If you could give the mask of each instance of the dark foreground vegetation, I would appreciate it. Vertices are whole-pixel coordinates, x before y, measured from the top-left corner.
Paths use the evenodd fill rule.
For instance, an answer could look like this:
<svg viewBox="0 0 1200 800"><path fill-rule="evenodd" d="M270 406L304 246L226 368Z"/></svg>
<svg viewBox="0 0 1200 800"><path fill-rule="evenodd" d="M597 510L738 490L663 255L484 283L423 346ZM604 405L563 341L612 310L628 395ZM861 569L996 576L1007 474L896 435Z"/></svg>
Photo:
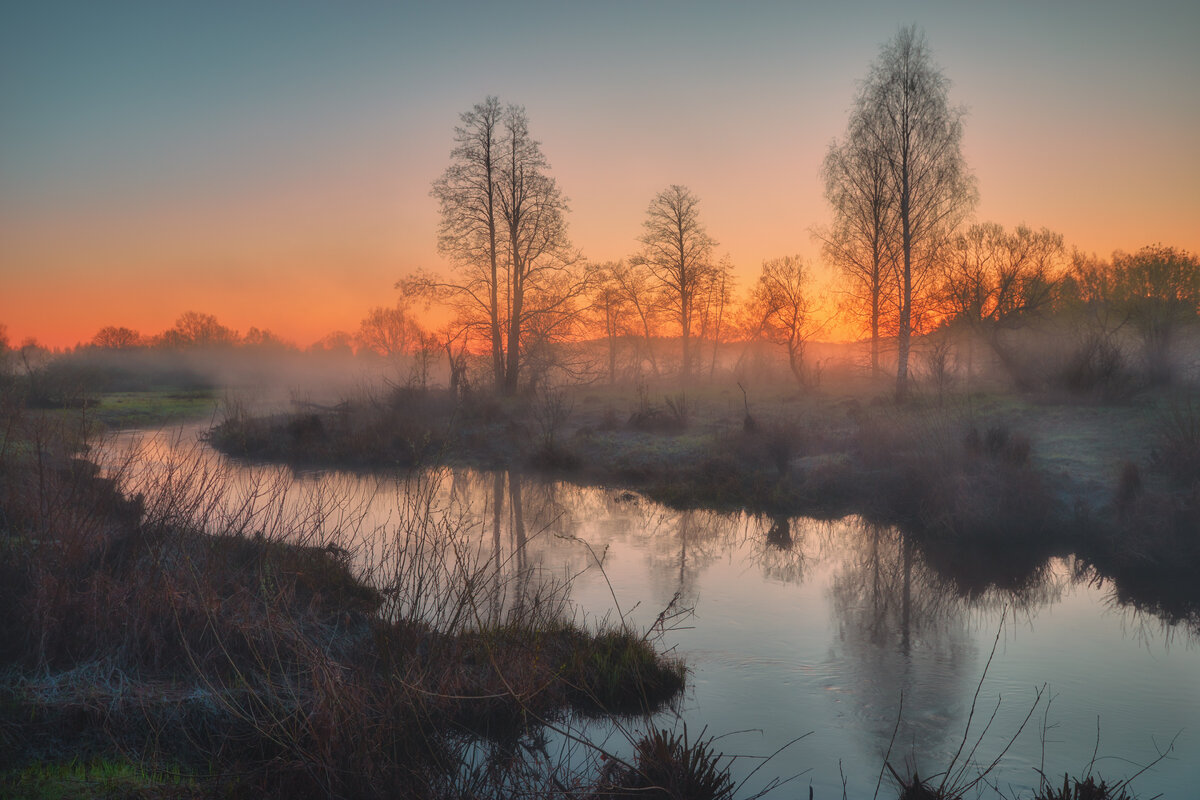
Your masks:
<svg viewBox="0 0 1200 800"><path fill-rule="evenodd" d="M490 564L472 559L461 536L445 521L426 515L397 535L396 546L374 563L357 558L343 539L320 539L314 529L271 526L273 497L231 516L222 510L220 478L199 466L134 479L132 464L111 465L105 472L80 456L88 442L49 418L9 408L0 469L0 614L3 681L0 694L0 795L49 796L78 782L104 796L355 797L503 796L532 785L533 777L505 765L529 745L531 732L567 713L640 713L663 705L683 687L684 666L657 653L648 638L621 626L595 628L571 622L559 591L524 592L506 585Z"/></svg>

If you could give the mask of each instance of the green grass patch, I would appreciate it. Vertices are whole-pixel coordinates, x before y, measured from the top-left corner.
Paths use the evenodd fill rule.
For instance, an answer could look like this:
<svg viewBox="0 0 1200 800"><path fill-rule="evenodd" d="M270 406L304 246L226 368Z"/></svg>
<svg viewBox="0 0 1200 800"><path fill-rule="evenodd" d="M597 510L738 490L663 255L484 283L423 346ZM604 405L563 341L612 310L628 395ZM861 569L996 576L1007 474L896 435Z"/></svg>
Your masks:
<svg viewBox="0 0 1200 800"><path fill-rule="evenodd" d="M568 630L563 634L568 641L569 653L564 668L564 677L573 688L575 705L585 710L625 713L643 712L659 707L684 688L685 670L683 663L662 657L645 639L625 630L603 631L593 635L579 631Z"/></svg>
<svg viewBox="0 0 1200 800"><path fill-rule="evenodd" d="M659 709L683 689L686 681L686 670L682 662L659 653L646 638L624 628L589 630L571 623L547 621L534 629L523 624L507 624L463 635L456 649L456 658L466 663L489 664L500 669L500 674L521 676L533 690L516 692L529 698L541 696L530 704L543 704L546 711L565 703L586 714L618 713L623 714L645 713Z"/></svg>
<svg viewBox="0 0 1200 800"><path fill-rule="evenodd" d="M211 391L199 390L193 391L165 390L164 391L120 392L101 395L98 404L88 412L98 421L108 428L133 428L150 427L192 420L212 419L218 405L218 400Z"/></svg>
<svg viewBox="0 0 1200 800"><path fill-rule="evenodd" d="M133 798L151 800L198 798L203 796L193 776L175 769L155 769L124 759L89 761L76 760L33 764L0 774L0 794L12 800L126 800Z"/></svg>

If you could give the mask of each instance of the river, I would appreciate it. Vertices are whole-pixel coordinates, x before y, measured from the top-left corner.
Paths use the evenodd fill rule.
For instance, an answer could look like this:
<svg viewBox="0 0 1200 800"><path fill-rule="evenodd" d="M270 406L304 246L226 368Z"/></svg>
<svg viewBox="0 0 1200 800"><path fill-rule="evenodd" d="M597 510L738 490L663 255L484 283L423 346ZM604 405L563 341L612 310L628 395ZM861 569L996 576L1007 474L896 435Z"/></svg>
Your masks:
<svg viewBox="0 0 1200 800"><path fill-rule="evenodd" d="M850 518L833 521L673 510L621 489L583 487L519 474L444 468L411 478L326 471L297 473L282 467L231 462L196 441L198 430L122 434L108 451L136 448L137 471L199 463L227 490L221 502L235 514L283 491L287 498L273 513L248 518L286 528L289 515L352 549L362 565L387 557L383 543L412 511L405 493L427 492L434 509L455 524L519 589L569 580L571 613L593 620L619 618L648 629L664 609L686 610L659 626L659 645L683 658L689 669L688 689L675 707L648 723L669 727L685 722L690 734L719 735L718 750L737 755L732 772L748 794L773 780L793 778L776 796L806 796L809 784L820 798L873 797L885 755L901 774L941 772L958 756L964 784L1009 748L978 789L1010 796L1037 785L1039 769L1061 785L1062 774L1092 772L1113 781L1135 773L1174 741L1174 751L1133 782L1139 796L1193 797L1200 782L1200 648L1196 630L1118 604L1114 589L1069 558L1053 558L1005 589L976 585L944 563L935 567L899 531ZM623 753L629 749L608 721L574 721L572 729ZM886 775L881 798L896 793Z"/></svg>

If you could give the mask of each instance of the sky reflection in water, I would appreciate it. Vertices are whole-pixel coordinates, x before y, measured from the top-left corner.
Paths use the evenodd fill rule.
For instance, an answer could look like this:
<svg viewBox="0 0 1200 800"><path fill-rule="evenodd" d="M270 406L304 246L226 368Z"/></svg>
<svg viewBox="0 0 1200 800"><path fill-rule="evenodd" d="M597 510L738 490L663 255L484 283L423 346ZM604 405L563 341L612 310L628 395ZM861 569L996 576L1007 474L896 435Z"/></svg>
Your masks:
<svg viewBox="0 0 1200 800"><path fill-rule="evenodd" d="M479 558L500 566L508 603L547 584L570 580L574 613L594 620L619 616L644 629L669 605L693 609L663 633L661 643L683 657L690 668L689 686L677 709L693 735L705 727L725 752L763 757L809 731L813 732L774 757L747 786L752 789L779 775L814 786L817 797L841 797L843 773L850 796L872 795L888 745L892 765L931 774L945 769L961 743L972 699L994 645L964 757L995 710L995 718L971 762L984 767L1004 749L1045 684L1042 702L989 781L1007 792L1036 784L1038 768L1052 775L1085 773L1100 735L1096 772L1112 781L1134 773L1179 733L1175 753L1133 784L1141 795L1187 796L1200 774L1200 660L1195 633L1118 605L1111 587L1094 585L1071 559L1052 559L1013 580L1008 569L1005 590L947 571L945 558L936 570L899 531L850 518L831 522L671 510L622 490L580 487L513 474L442 469L416 483L333 472L296 475L281 467L232 465L209 450L192 446L190 431L180 440L162 436L141 439L141 453L153 469L182 458L206 460L236 487L223 502L234 509L265 484L287 485L284 516L303 515L329 535L352 529L358 558L369 563L408 512L400 494L416 485L429 490L435 506L467 528ZM629 751L608 722L573 722L617 751ZM744 777L760 762L748 757L734 763L735 777ZM665 712L654 723L674 725L674 712Z"/></svg>

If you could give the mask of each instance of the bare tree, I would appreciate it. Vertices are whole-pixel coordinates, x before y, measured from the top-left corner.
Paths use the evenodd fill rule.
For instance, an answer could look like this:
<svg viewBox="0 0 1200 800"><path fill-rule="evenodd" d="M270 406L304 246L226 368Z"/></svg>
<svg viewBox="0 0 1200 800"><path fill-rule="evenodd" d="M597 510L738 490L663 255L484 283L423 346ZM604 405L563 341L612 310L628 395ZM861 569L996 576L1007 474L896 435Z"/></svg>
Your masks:
<svg viewBox="0 0 1200 800"><path fill-rule="evenodd" d="M1197 321L1200 316L1200 258L1184 250L1159 244L1145 247L1132 254L1116 251L1110 261L1076 251L1072 255L1072 263L1058 294L1064 308L1081 312L1092 329L1085 343L1097 342L1111 349L1115 334L1127 325L1134 329L1140 338L1148 380L1153 384L1169 383L1172 378L1171 352L1180 326Z"/></svg>
<svg viewBox="0 0 1200 800"><path fill-rule="evenodd" d="M733 263L727 254L709 272L698 293L697 312L699 319L699 335L701 342L710 341L712 345L712 355L709 367L710 380L715 373L718 357L718 352L729 327L728 312L733 299L736 282Z"/></svg>
<svg viewBox="0 0 1200 800"><path fill-rule="evenodd" d="M431 336L446 354L449 374L449 394L456 403L467 388L467 355L469 351L469 341L470 329L448 323Z"/></svg>
<svg viewBox="0 0 1200 800"><path fill-rule="evenodd" d="M270 350L281 351L298 349L293 343L283 338L269 329L261 329L252 325L247 331L241 342L243 346L252 347L262 350Z"/></svg>
<svg viewBox="0 0 1200 800"><path fill-rule="evenodd" d="M7 326L0 322L0 381L8 376L8 365L11 349L8 336Z"/></svg>
<svg viewBox="0 0 1200 800"><path fill-rule="evenodd" d="M831 227L816 230L816 236L822 241L825 258L841 272L844 279L843 308L854 318L858 319L870 338L870 364L873 377L880 375L880 346L886 320L892 317L896 308L896 290L895 213L888 185L888 163L867 133L853 130L867 121L864 115L856 114L851 120L851 129L843 141L831 143L822 166L825 194L835 213Z"/></svg>
<svg viewBox="0 0 1200 800"><path fill-rule="evenodd" d="M593 365L578 341L584 324L587 305L587 291L592 276L565 268L560 274L541 275L536 283L527 285L524 295L519 352L520 385L524 388L534 388L549 380L565 379L573 381L581 380L591 374ZM517 391L517 377L511 372L511 391ZM510 360L510 367L519 366Z"/></svg>
<svg viewBox="0 0 1200 800"><path fill-rule="evenodd" d="M566 229L567 204L554 179L547 174L549 166L537 142L529 135L527 115L523 107L509 105L504 118L504 149L498 198L506 235L507 289L507 340L504 389L507 394L515 394L519 383L522 353L521 338L525 330L536 331L538 344L544 344L568 335L581 310L578 301L587 284L586 277L571 270L581 259L570 247Z"/></svg>
<svg viewBox="0 0 1200 800"><path fill-rule="evenodd" d="M1111 264L1104 260L1094 253L1087 253L1076 248L1071 251L1069 260L1070 264L1064 277L1060 288L1058 300L1063 307L1082 306L1092 309L1099 309L1113 299L1112 273Z"/></svg>
<svg viewBox="0 0 1200 800"><path fill-rule="evenodd" d="M353 356L353 347L354 337L346 331L336 330L327 334L313 343L307 348L306 352L317 355L344 357Z"/></svg>
<svg viewBox="0 0 1200 800"><path fill-rule="evenodd" d="M191 311L186 311L178 318L173 327L165 331L157 337L157 344L167 347L207 347L230 346L235 344L240 340L237 332L221 324L214 315Z"/></svg>
<svg viewBox="0 0 1200 800"><path fill-rule="evenodd" d="M525 333L538 330L540 343L548 336L563 336L580 312L578 299L586 280L574 270L580 258L571 250L566 229L567 205L537 141L531 139L525 108L511 105L502 109L498 98L490 97L461 116L450 165L430 190L440 206L439 251L454 262L457 273L449 280L419 272L396 283L406 294L449 303L458 313L459 323L489 340L495 388L511 395L517 390L521 376Z"/></svg>
<svg viewBox="0 0 1200 800"><path fill-rule="evenodd" d="M104 326L94 336L91 342L94 346L105 349L127 349L139 346L142 342L142 336L135 330L121 326Z"/></svg>
<svg viewBox="0 0 1200 800"><path fill-rule="evenodd" d="M955 319L964 319L976 325L987 322L1001 322L1032 313L1047 306L1051 302L1059 275L1064 248L1062 236L1047 229L1036 231L1021 225L1010 233L997 223L980 223L972 226L955 238L943 261L944 270L941 294L946 314Z"/></svg>
<svg viewBox="0 0 1200 800"><path fill-rule="evenodd" d="M431 195L438 201L441 218L438 241L438 251L453 261L458 269L458 283L444 283L420 274L409 279L409 291L414 293L419 288L431 289L456 306L460 316L486 331L490 344L495 385L498 390L503 386L505 371L500 303L502 281L499 244L500 228L499 194L502 124L503 111L498 97L490 96L460 116L461 124L456 127L450 165L433 184Z"/></svg>
<svg viewBox="0 0 1200 800"><path fill-rule="evenodd" d="M690 344L697 298L712 273L711 255L716 242L708 236L699 219L699 200L687 187L672 185L654 197L648 208L641 241L643 248L632 262L646 267L665 296L665 303L679 325L682 349L682 382L688 383L691 375L692 355Z"/></svg>
<svg viewBox="0 0 1200 800"><path fill-rule="evenodd" d="M609 277L634 310L644 347L644 355L639 352L637 359L637 372L640 376L643 361L648 359L652 371L655 376L659 375L659 369L653 346L653 340L659 326L660 318L664 311L662 293L654 289L654 277L644 263L626 263L622 261L611 265Z"/></svg>
<svg viewBox="0 0 1200 800"><path fill-rule="evenodd" d="M816 319L815 306L810 291L811 279L809 271L800 256L787 256L765 261L758 279L752 289L749 303L756 336L785 347L791 372L802 389L809 384L809 377L804 361L807 342L823 327Z"/></svg>
<svg viewBox="0 0 1200 800"><path fill-rule="evenodd" d="M385 357L393 357L409 353L419 345L423 332L418 324L411 317L405 304L402 300L392 307L375 307L361 320L356 338L360 352L367 351Z"/></svg>
<svg viewBox="0 0 1200 800"><path fill-rule="evenodd" d="M609 386L615 384L618 366L618 348L621 339L629 335L634 314L630 300L614 275L624 270L624 264L620 262L608 262L593 268L594 278L590 294L591 321L606 343L608 365L607 369Z"/></svg>
<svg viewBox="0 0 1200 800"><path fill-rule="evenodd" d="M896 392L898 399L907 398L910 344L914 328L921 320L919 304L925 299L939 254L978 198L975 185L961 152L963 110L949 106L949 82L934 63L923 35L913 26L904 28L884 47L857 96L847 134L854 147L876 154L883 163L886 198L893 220L890 249L896 253L898 314L897 325L898 362Z"/></svg>
<svg viewBox="0 0 1200 800"><path fill-rule="evenodd" d="M1185 323L1195 322L1200 311L1200 258L1184 250L1162 245L1145 246L1134 254L1115 252L1112 259L1112 298L1115 304L1141 335L1148 380L1153 384L1166 384L1172 379L1171 350L1179 328Z"/></svg>
<svg viewBox="0 0 1200 800"><path fill-rule="evenodd" d="M1064 249L1062 236L1047 229L1036 231L1020 225L1010 233L997 223L974 224L954 239L942 260L943 273L938 294L942 312L950 323L965 326L967 330L968 361L967 372L968 382L972 376L974 340L977 335L983 334L1002 361L1011 368L1015 366L1014 354L1006 352L999 336L1000 329L1015 327L1051 304L1062 276Z"/></svg>

